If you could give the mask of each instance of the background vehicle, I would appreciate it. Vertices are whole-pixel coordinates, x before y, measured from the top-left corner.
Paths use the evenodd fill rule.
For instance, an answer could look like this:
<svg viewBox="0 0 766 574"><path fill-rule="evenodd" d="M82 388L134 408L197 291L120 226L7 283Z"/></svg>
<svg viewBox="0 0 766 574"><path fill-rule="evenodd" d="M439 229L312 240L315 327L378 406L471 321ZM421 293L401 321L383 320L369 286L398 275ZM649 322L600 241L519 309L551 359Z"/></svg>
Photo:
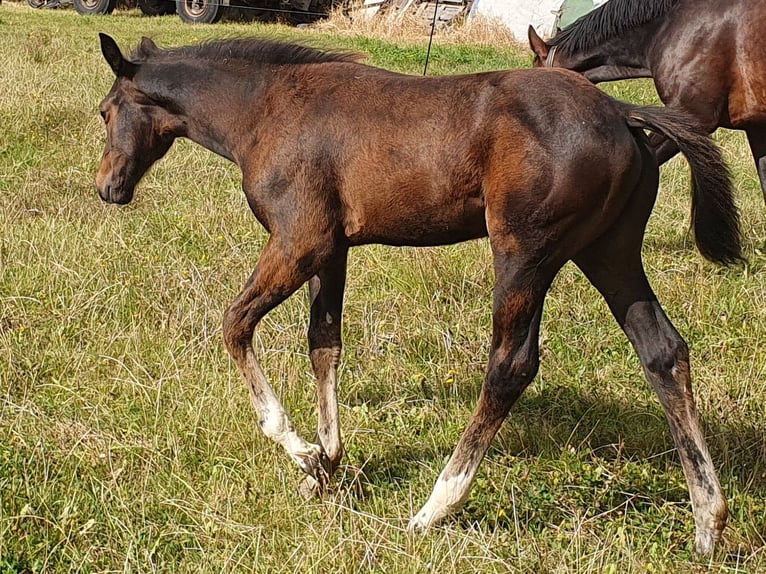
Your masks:
<svg viewBox="0 0 766 574"><path fill-rule="evenodd" d="M182 20L188 23L215 23L227 12L234 13L243 18L250 16L265 20L273 19L278 16L296 23L312 21L327 15L335 0L242 0L234 4L229 0L27 0L28 4L34 8L55 8L67 4L72 4L78 13L85 15L112 13L117 6L136 6L145 14L151 16L167 15L176 12Z"/></svg>
<svg viewBox="0 0 766 574"><path fill-rule="evenodd" d="M72 4L77 12L84 15L89 14L111 14L117 5L119 0L27 0L28 4L34 8L56 8L63 5ZM137 0L136 2L119 3L137 5L144 14L151 16L163 15L170 14L176 11L176 0Z"/></svg>

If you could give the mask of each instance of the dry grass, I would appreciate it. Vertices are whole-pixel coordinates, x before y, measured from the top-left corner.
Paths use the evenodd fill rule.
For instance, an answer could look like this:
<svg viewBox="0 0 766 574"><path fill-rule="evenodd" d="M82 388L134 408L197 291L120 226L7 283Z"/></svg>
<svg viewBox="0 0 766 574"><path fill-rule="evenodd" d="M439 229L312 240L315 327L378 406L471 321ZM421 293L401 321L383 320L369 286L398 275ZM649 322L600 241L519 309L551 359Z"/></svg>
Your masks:
<svg viewBox="0 0 766 574"><path fill-rule="evenodd" d="M391 42L421 43L428 40L431 32L431 22L415 16L414 11L405 12L404 15L380 13L373 17L366 16L361 8L357 6L348 11L335 10L328 19L315 23L314 28L319 31L346 36L359 36L384 40ZM483 16L476 16L469 19L460 19L450 26L438 28L433 36L435 41L442 44L451 44L483 46L512 46L522 48L505 25L497 20Z"/></svg>

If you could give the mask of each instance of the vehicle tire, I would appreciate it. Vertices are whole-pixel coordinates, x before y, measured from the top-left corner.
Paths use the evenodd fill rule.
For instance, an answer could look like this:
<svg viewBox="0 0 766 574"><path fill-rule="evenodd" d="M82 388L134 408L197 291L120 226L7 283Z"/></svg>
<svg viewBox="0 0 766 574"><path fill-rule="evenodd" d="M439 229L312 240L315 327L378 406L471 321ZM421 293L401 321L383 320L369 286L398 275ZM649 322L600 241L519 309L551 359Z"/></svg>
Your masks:
<svg viewBox="0 0 766 574"><path fill-rule="evenodd" d="M138 0L138 5L142 13L148 16L156 16L172 14L176 11L176 3L172 0Z"/></svg>
<svg viewBox="0 0 766 574"><path fill-rule="evenodd" d="M82 15L103 14L111 14L113 11L117 2L116 0L73 0L74 7L77 12Z"/></svg>
<svg viewBox="0 0 766 574"><path fill-rule="evenodd" d="M225 8L222 4L222 0L176 0L177 11L180 17L184 22L191 23L200 23L211 24L217 22L221 17Z"/></svg>
<svg viewBox="0 0 766 574"><path fill-rule="evenodd" d="M42 8L45 4L45 0L28 0L28 4L33 8L37 9Z"/></svg>

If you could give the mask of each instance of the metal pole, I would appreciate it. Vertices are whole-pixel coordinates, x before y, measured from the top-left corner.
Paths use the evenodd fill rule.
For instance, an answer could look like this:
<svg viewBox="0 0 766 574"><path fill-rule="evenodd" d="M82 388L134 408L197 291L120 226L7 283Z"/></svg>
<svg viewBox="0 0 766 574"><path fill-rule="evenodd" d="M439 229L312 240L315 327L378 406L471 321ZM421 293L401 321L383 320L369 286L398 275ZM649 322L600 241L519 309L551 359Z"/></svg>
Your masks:
<svg viewBox="0 0 766 574"><path fill-rule="evenodd" d="M423 76L427 76L428 65L430 57L431 50L433 37L434 35L437 16L439 3L438 0L435 1L433 20L432 18L432 24L427 52L423 74Z"/></svg>

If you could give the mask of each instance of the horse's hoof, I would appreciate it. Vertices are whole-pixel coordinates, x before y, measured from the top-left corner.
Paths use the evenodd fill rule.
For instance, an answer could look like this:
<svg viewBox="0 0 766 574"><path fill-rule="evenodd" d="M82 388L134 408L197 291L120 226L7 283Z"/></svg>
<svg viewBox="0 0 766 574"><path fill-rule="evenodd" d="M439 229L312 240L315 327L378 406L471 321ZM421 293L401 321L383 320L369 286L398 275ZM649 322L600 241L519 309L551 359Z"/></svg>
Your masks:
<svg viewBox="0 0 766 574"><path fill-rule="evenodd" d="M321 497L323 489L320 487L320 483L313 477L307 474L298 487L298 494L305 500L309 500L315 497Z"/></svg>
<svg viewBox="0 0 766 574"><path fill-rule="evenodd" d="M307 475L299 486L298 491L301 496L305 499L311 498L322 495L328 486L331 474L332 464L321 446L311 444L312 450L309 452L302 453L294 457L303 472Z"/></svg>
<svg viewBox="0 0 766 574"><path fill-rule="evenodd" d="M329 480L329 470L331 466L329 459L321 446L319 445L310 444L311 450L294 454L293 457L303 472L309 476L314 478L323 488Z"/></svg>
<svg viewBox="0 0 766 574"><path fill-rule="evenodd" d="M720 537L720 532L713 529L698 529L696 534L695 543L695 550L698 555L705 556L712 554L716 543Z"/></svg>
<svg viewBox="0 0 766 574"><path fill-rule="evenodd" d="M721 537L727 523L728 511L726 500L722 497L710 505L709 514L700 513L701 517L696 523L695 552L701 556L706 556L712 553L716 544Z"/></svg>
<svg viewBox="0 0 766 574"><path fill-rule="evenodd" d="M409 521L407 528L408 533L416 535L426 533L424 532L429 528L414 517Z"/></svg>
<svg viewBox="0 0 766 574"><path fill-rule="evenodd" d="M415 534L423 534L437 521L435 520L432 512L426 511L426 508L422 508L410 521L407 528L408 533Z"/></svg>

